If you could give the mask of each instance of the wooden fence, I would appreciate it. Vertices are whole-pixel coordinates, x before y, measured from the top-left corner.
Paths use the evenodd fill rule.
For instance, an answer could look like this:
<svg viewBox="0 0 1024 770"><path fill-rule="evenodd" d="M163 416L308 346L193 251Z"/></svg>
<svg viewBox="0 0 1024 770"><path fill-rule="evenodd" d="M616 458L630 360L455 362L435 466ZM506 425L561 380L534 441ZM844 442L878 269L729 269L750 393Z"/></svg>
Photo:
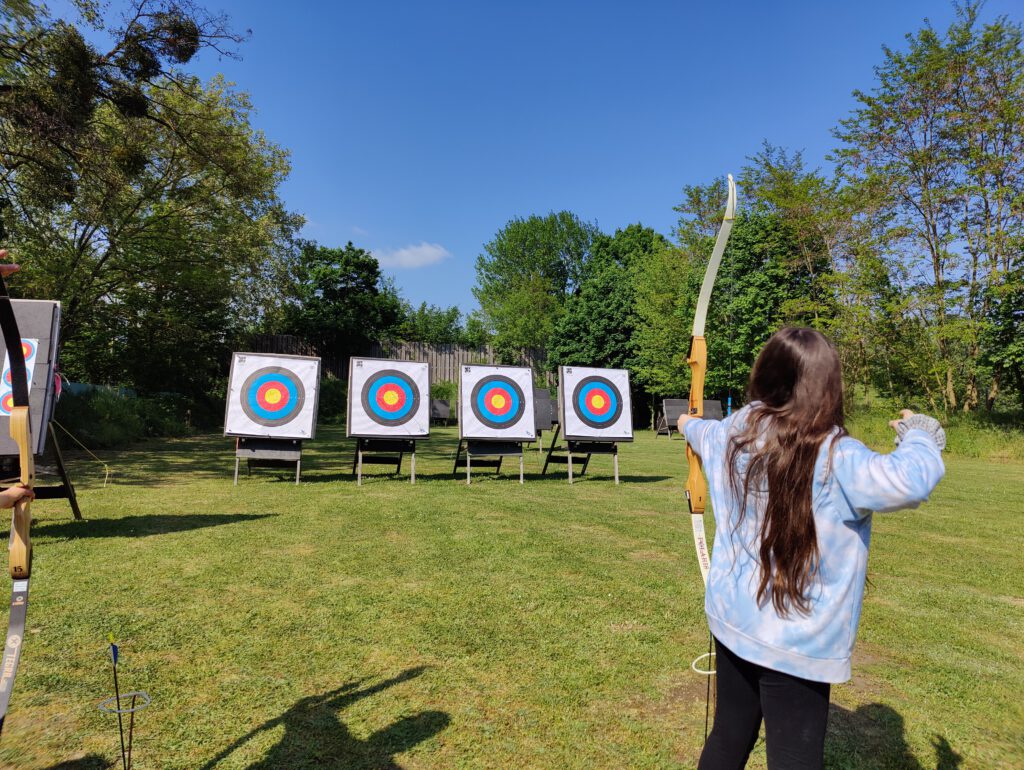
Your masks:
<svg viewBox="0 0 1024 770"><path fill-rule="evenodd" d="M471 348L454 345L386 341L372 345L365 355L371 357L426 362L430 364L431 385L444 381L459 382L459 366L475 364L496 364L501 362L495 350L490 346ZM293 335L280 335L258 334L251 338L251 352L297 355L320 356L323 371L339 379L348 379L348 361L345 357L320 354L316 346L301 338ZM515 364L529 367L550 386L554 384L555 376L545 370L546 356L544 350L529 350Z"/></svg>

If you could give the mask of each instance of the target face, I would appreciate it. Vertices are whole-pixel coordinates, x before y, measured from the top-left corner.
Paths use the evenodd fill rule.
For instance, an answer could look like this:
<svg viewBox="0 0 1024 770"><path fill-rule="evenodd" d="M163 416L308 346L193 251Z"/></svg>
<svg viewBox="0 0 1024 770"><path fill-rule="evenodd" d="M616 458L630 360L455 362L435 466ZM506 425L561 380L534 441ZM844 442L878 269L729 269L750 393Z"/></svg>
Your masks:
<svg viewBox="0 0 1024 770"><path fill-rule="evenodd" d="M470 406L474 414L483 424L493 428L502 429L513 426L522 418L525 411L526 402L522 389L508 377L500 375L493 375L480 380L473 388Z"/></svg>
<svg viewBox="0 0 1024 770"><path fill-rule="evenodd" d="M241 395L243 412L256 424L268 426L279 426L287 424L299 414L305 401L305 389L302 383L294 373L283 367L274 366L261 368L248 376L242 386Z"/></svg>
<svg viewBox="0 0 1024 770"><path fill-rule="evenodd" d="M0 416L10 416L13 408L12 375L9 356L5 353L3 371L0 389ZM29 388L31 392L34 368L38 346L38 340L22 338L22 350L24 355Z"/></svg>
<svg viewBox="0 0 1024 770"><path fill-rule="evenodd" d="M568 439L585 440L632 441L632 424L628 372L624 370L601 369L586 367L560 367L560 401L563 410L562 421L564 433Z"/></svg>
<svg viewBox="0 0 1024 770"><path fill-rule="evenodd" d="M459 407L460 435L464 438L497 439L526 441L533 440L535 436L533 387L531 370L526 367L480 366L463 366L461 375Z"/></svg>
<svg viewBox="0 0 1024 770"><path fill-rule="evenodd" d="M350 360L349 381L349 406L347 432L350 437L379 437L388 436L410 438L429 436L429 399L421 395L429 392L429 367L427 363L363 358L354 358Z"/></svg>
<svg viewBox="0 0 1024 770"><path fill-rule="evenodd" d="M583 423L594 428L604 428L614 424L622 414L622 397L618 388L607 378L599 376L590 376L580 381L574 388L572 403L576 414Z"/></svg>
<svg viewBox="0 0 1024 770"><path fill-rule="evenodd" d="M237 353L233 356L225 423L225 435L231 435L276 438L312 438L315 431L316 403L319 381L319 359L308 357L243 353Z"/></svg>

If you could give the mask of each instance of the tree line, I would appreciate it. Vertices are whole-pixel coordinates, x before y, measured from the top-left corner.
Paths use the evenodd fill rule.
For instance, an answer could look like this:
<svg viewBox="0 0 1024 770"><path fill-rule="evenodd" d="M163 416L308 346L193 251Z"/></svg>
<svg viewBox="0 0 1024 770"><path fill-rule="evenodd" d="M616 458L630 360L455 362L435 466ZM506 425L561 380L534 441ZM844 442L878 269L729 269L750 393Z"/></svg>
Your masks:
<svg viewBox="0 0 1024 770"><path fill-rule="evenodd" d="M1021 25L1004 17L982 23L978 2L957 6L956 20L943 32L927 24L907 37L904 49L884 48L871 90L855 92L857 106L832 131L837 143L831 172L807 167L800 153L766 143L750 156L738 179L742 205L716 284L709 320L709 392L741 394L753 360L765 340L783 324L804 324L821 330L837 342L848 386L945 412L1024 406L1024 50ZM659 396L682 396L687 390L686 350L696 298L726 198L724 178L684 187L672 242L638 223L609 236L567 212L511 221L485 248L477 263L477 298L500 349L546 346L552 363L628 366L646 391Z"/></svg>
<svg viewBox="0 0 1024 770"><path fill-rule="evenodd" d="M94 2L78 0L76 21L55 18L28 0L0 0L0 240L24 266L11 285L17 295L58 299L64 307L61 365L70 379L132 386L141 394L173 392L213 403L222 398L227 354L254 332L301 334L333 356L359 353L380 338L495 346L511 359L523 348L546 348L550 364L589 364L631 368L639 387L656 396L679 396L687 391L685 356L693 307L725 199L724 180L698 180L682 189L677 228L666 236L638 223L610 234L566 210L510 220L483 247L476 263L478 312L405 302L371 253L352 243L336 247L301 238L302 216L288 209L278 193L290 170L288 152L252 127L249 97L218 78L203 83L186 68L205 49L231 57L245 40L222 18L181 0L133 0L119 20L106 19ZM830 171L807 167L801 154L767 143L753 152L739 175L741 209L716 287L709 320L709 392L740 394L759 346L782 323L808 324L829 333L841 350L848 385L951 412L1024 405L1024 63L1021 24L1006 18L982 21L979 3L967 3L946 31L923 25L898 49L884 49L873 82L834 131L836 146Z"/></svg>

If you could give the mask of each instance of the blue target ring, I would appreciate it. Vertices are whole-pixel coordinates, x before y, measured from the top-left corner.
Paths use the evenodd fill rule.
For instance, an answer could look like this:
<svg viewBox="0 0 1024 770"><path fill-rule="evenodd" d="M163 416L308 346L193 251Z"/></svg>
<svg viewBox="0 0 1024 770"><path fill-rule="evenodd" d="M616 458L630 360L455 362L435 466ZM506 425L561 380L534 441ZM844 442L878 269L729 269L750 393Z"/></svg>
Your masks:
<svg viewBox="0 0 1024 770"><path fill-rule="evenodd" d="M591 376L583 379L576 386L573 393L572 403L575 414L587 426L599 429L609 427L617 422L622 413L622 396L617 387L605 377Z"/></svg>
<svg viewBox="0 0 1024 770"><path fill-rule="evenodd" d="M382 370L365 382L362 389L361 402L365 412L373 421L385 426L396 426L406 423L416 415L420 401L420 394L416 383L405 373L395 370Z"/></svg>
<svg viewBox="0 0 1024 770"><path fill-rule="evenodd" d="M241 403L244 413L255 423L270 427L283 425L294 419L300 412L304 403L305 395L303 384L294 373L281 367L265 367L254 372L247 377L241 389Z"/></svg>

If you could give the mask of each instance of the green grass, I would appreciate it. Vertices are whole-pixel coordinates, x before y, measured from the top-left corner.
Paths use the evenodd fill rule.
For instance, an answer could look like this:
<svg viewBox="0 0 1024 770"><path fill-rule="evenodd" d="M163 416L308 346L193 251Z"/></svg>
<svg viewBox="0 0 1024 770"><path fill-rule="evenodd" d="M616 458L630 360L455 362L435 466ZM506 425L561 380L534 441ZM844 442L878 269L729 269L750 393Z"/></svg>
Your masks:
<svg viewBox="0 0 1024 770"><path fill-rule="evenodd" d="M683 444L643 433L621 453L623 484L612 485L609 458L596 458L586 479L570 488L563 475L541 478L537 454L529 455L527 484L482 473L470 488L450 476L455 430L439 430L420 454L417 486L386 476L379 466L359 489L348 475L352 448L338 428L325 428L305 453L305 482L297 487L272 470L231 485L232 443L218 436L156 442L102 455L114 469L113 485L103 489L101 470L83 457L72 461L86 522L72 522L65 501L36 502L35 559L25 652L0 750L0 767L75 770L108 766L117 756L116 722L95 708L112 690L104 638L111 629L122 641L121 687L148 690L154 702L137 720L137 768L693 768L703 739L704 681L687 669L707 643L700 584L682 492ZM1024 464L952 456L943 485L921 510L877 517L854 681L834 688L827 761L834 768L1012 768L1024 754L1024 581L1022 574ZM764 767L763 745L751 765Z"/></svg>

